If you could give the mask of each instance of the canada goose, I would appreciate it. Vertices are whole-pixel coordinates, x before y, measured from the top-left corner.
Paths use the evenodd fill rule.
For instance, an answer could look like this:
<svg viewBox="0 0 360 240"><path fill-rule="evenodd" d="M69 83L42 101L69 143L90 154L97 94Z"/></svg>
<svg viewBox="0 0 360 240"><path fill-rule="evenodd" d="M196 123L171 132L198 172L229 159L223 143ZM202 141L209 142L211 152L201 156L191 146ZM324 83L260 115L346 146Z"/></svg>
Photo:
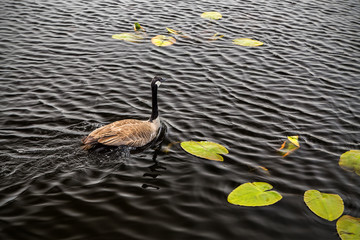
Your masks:
<svg viewBox="0 0 360 240"><path fill-rule="evenodd" d="M87 150L99 144L110 146L126 146L133 147L137 148L142 147L151 142L156 137L160 127L160 119L158 111L157 96L157 92L158 88L165 79L156 76L151 80L152 100L152 112L149 120L145 121L133 119L126 119L114 122L96 129L87 136L82 139L83 149Z"/></svg>

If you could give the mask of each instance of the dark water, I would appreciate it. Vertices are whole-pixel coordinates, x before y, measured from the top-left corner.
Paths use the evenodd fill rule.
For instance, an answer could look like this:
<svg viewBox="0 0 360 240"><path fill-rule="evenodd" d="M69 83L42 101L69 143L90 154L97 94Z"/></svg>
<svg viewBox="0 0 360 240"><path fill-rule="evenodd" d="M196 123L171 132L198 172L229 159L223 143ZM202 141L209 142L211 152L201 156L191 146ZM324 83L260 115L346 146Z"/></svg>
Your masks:
<svg viewBox="0 0 360 240"><path fill-rule="evenodd" d="M338 167L339 156L347 150L360 148L360 20L360 1L226 1L222 4L215 1L57 1L3 0L0 4L1 95L0 102L0 160L0 239L236 239L338 239L335 223L320 219L308 210L303 201L304 190L312 189L339 194L345 202L345 214L360 217L360 177ZM162 146L172 142L190 140L207 140L224 144L230 151L223 162L213 162L188 155L175 144L168 153L151 149L125 158L115 151L104 154L90 154L80 149L80 139L98 126L125 118L147 119L150 114L150 80L156 73L169 79L159 90L160 115L168 131ZM271 206L254 208L235 206L226 202L227 195L241 183L265 180L284 196L281 201ZM150 37L166 33L165 27L181 30L200 39L181 39L173 46L162 48L151 45ZM140 45L112 39L113 34L132 31L132 25L137 20L147 31L149 38ZM288 135L299 135L301 148L284 159L276 151ZM232 45L231 40L238 37L249 37L265 42L264 47L248 48ZM222 20L211 23L198 17L205 11L220 11L224 16ZM212 42L202 40L201 36L217 32L226 35L223 39ZM269 173L262 171L259 166L267 167Z"/></svg>

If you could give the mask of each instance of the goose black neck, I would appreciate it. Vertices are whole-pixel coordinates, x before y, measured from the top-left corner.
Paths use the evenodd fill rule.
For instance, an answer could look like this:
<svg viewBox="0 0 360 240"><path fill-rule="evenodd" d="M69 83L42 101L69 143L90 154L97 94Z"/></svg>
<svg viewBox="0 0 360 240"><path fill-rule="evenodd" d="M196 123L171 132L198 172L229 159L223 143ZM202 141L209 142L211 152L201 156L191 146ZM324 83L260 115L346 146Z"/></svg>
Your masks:
<svg viewBox="0 0 360 240"><path fill-rule="evenodd" d="M152 111L151 116L149 121L151 122L152 121L157 118L159 114L158 113L158 108L157 95L157 91L158 87L157 85L153 85L151 89L152 89Z"/></svg>

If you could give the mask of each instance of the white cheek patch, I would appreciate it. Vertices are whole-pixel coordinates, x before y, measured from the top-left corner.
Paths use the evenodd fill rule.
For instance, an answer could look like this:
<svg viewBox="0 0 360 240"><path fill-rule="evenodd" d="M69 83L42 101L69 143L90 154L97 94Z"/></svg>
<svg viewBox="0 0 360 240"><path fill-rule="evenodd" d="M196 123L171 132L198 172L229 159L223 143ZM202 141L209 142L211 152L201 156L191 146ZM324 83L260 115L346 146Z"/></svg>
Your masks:
<svg viewBox="0 0 360 240"><path fill-rule="evenodd" d="M159 88L161 84L161 82L159 81L157 81L156 84Z"/></svg>

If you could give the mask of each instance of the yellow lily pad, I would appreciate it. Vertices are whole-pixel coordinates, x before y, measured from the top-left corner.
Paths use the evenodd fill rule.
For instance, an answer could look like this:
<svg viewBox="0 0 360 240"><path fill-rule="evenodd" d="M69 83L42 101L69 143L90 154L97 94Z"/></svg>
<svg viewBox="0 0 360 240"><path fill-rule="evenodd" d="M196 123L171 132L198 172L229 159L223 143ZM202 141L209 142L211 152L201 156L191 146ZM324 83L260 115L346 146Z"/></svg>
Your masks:
<svg viewBox="0 0 360 240"><path fill-rule="evenodd" d="M172 37L170 37L163 35L158 35L154 37L153 36L152 40L151 40L154 45L162 47L165 46L169 46L175 43L176 41L176 39Z"/></svg>
<svg viewBox="0 0 360 240"><path fill-rule="evenodd" d="M177 35L181 35L182 33L183 32L177 31L176 30L166 27L166 29L169 33Z"/></svg>
<svg viewBox="0 0 360 240"><path fill-rule="evenodd" d="M177 35L183 38L190 38L188 36L184 35L183 36L183 32L179 31L166 27L166 30L171 34Z"/></svg>
<svg viewBox="0 0 360 240"><path fill-rule="evenodd" d="M346 170L354 172L358 175L360 176L360 150L351 150L342 154L339 161L339 166Z"/></svg>
<svg viewBox="0 0 360 240"><path fill-rule="evenodd" d="M237 45L249 47L255 47L263 45L264 43L259 41L248 38L237 38L233 40L233 43Z"/></svg>
<svg viewBox="0 0 360 240"><path fill-rule="evenodd" d="M341 216L344 210L344 204L342 198L337 194L322 193L317 190L307 190L304 194L304 201L310 210L318 216L325 219L329 221L333 221Z"/></svg>
<svg viewBox="0 0 360 240"><path fill-rule="evenodd" d="M186 142L181 142L181 147L187 152L198 157L216 161L223 161L223 157L219 154L228 154L228 150L223 146L217 143L206 141L199 141L201 142L193 141L184 141Z"/></svg>
<svg viewBox="0 0 360 240"><path fill-rule="evenodd" d="M298 140L298 136L289 136L287 137L289 141L298 147L300 147Z"/></svg>
<svg viewBox="0 0 360 240"><path fill-rule="evenodd" d="M138 35L133 33L122 33L118 34L112 35L112 38L115 39L131 42L137 43L142 41L140 40L143 40L143 36Z"/></svg>
<svg viewBox="0 0 360 240"><path fill-rule="evenodd" d="M281 200L282 198L281 194L275 191L268 191L274 187L268 183L264 182L251 182L253 183L248 182L241 185L232 191L228 196L228 202L235 205L248 206L254 207L257 206L266 206L271 205Z"/></svg>
<svg viewBox="0 0 360 240"><path fill-rule="evenodd" d="M206 19L210 19L217 20L221 19L222 17L221 13L217 12L205 12L201 14L201 17Z"/></svg>
<svg viewBox="0 0 360 240"><path fill-rule="evenodd" d="M340 218L339 219L336 224L337 231L339 235L342 240L356 240L360 239L360 218L356 218L348 215L345 215Z"/></svg>

